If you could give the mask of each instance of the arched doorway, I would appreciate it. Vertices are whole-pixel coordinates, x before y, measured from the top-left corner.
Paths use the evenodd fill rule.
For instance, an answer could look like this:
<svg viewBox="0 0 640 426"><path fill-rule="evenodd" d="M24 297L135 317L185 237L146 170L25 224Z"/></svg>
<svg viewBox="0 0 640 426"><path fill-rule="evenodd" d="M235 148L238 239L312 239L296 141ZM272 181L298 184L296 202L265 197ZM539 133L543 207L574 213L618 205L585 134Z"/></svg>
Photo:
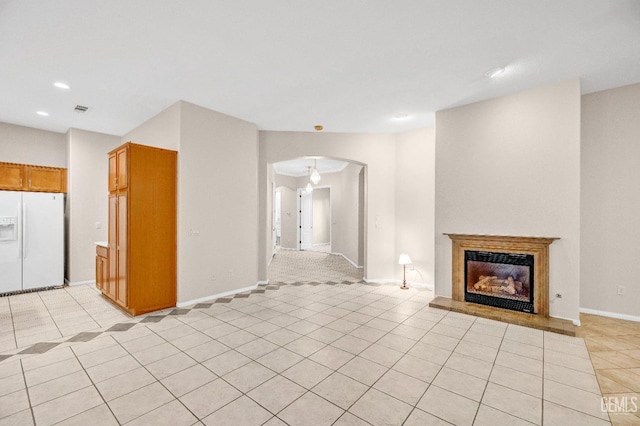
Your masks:
<svg viewBox="0 0 640 426"><path fill-rule="evenodd" d="M272 246L276 247L267 272L269 281L331 281L335 282L361 280L363 275L365 238L364 213L365 209L365 166L357 163L321 157L301 157L272 164L273 189L272 198ZM319 178L311 181L310 176L315 170ZM316 255L309 252L315 252L323 255ZM295 254L290 252L308 252Z"/></svg>

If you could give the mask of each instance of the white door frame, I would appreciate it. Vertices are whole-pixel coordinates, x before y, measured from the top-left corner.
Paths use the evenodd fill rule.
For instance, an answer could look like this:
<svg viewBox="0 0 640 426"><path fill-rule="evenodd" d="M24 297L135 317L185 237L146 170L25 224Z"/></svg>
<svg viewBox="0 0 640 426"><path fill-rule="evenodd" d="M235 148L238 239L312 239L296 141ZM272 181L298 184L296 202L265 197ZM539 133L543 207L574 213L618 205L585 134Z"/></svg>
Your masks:
<svg viewBox="0 0 640 426"><path fill-rule="evenodd" d="M312 210L313 202L313 193L307 193L306 188L297 188L297 206L298 214L296 215L297 219L297 250L299 251L313 248L313 208ZM309 212L310 217L308 217L310 224L310 232L309 236L308 249L307 247L307 243L303 246L302 242L303 238L303 222L302 218L303 214L307 214L307 211L303 212L302 204L303 202L303 196L309 196L311 208Z"/></svg>
<svg viewBox="0 0 640 426"><path fill-rule="evenodd" d="M272 216L271 214L272 222L271 224L272 228L272 255L271 257L275 256L276 252L276 194L276 186L275 182L272 182Z"/></svg>

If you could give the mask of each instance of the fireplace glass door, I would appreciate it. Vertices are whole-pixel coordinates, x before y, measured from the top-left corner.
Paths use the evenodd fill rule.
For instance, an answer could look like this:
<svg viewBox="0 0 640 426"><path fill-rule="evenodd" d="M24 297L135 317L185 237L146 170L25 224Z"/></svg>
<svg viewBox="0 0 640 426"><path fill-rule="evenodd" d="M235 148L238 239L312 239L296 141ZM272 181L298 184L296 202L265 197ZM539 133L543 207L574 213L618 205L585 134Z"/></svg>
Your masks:
<svg viewBox="0 0 640 426"><path fill-rule="evenodd" d="M534 312L533 298L534 294L534 257L528 254L506 253L479 251L465 251L465 301L530 313Z"/></svg>

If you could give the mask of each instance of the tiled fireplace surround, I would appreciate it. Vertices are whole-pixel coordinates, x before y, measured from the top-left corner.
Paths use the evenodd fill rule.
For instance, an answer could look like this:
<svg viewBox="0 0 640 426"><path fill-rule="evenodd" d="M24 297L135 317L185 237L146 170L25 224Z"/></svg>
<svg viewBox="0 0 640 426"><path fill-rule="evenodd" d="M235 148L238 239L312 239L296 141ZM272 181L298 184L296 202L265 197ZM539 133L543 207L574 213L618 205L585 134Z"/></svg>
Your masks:
<svg viewBox="0 0 640 426"><path fill-rule="evenodd" d="M483 235L447 234L452 240L452 295L451 299L440 297L435 298L429 306L464 313L553 332L574 336L575 332L572 322L567 320L549 317L549 246L556 238ZM465 254L466 250L533 255L534 261L534 314L512 311L505 309L465 302L465 288L467 284L465 274Z"/></svg>

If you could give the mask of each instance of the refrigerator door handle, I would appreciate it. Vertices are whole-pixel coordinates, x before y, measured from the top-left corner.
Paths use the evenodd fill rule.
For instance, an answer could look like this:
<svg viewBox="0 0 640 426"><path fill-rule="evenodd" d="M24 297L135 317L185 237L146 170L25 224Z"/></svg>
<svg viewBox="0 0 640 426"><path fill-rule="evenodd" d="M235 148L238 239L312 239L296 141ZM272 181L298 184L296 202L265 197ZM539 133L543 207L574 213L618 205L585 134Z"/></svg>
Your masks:
<svg viewBox="0 0 640 426"><path fill-rule="evenodd" d="M22 238L23 240L21 224L22 226L21 208L21 204L23 203L18 203L16 207L16 220L18 223L17 222L15 226L17 226L17 238L18 242L17 247L17 254L18 260L22 261Z"/></svg>
<svg viewBox="0 0 640 426"><path fill-rule="evenodd" d="M26 224L27 223L26 218L27 214L26 207L26 203L23 202L22 207L22 241L22 255L23 259L26 259L27 255L27 237L26 233L27 229Z"/></svg>

